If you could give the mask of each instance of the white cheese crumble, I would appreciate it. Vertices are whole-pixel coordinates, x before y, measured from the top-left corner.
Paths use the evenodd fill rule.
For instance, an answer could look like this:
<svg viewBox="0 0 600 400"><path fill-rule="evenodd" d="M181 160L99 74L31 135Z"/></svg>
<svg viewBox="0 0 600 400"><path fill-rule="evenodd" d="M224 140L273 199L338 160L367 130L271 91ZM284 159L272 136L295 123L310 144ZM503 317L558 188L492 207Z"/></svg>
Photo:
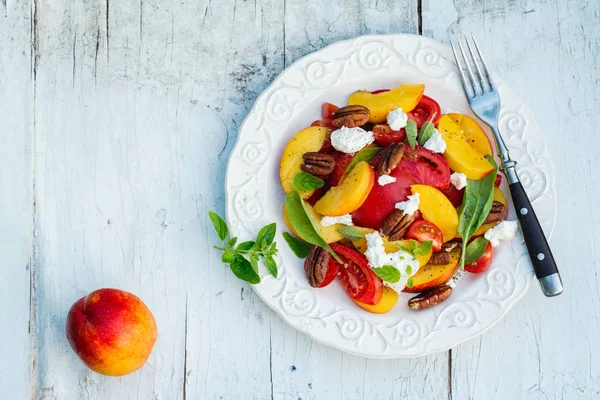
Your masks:
<svg viewBox="0 0 600 400"><path fill-rule="evenodd" d="M337 216L323 216L320 222L321 225L325 227L331 226L337 224L341 224L349 226L353 226L352 216L349 214L345 214L347 215Z"/></svg>
<svg viewBox="0 0 600 400"><path fill-rule="evenodd" d="M501 241L508 241L513 239L518 229L518 225L517 221L503 221L498 224L492 228L485 232L484 237L495 247L499 245Z"/></svg>
<svg viewBox="0 0 600 400"><path fill-rule="evenodd" d="M420 202L420 193L415 193L415 194L408 196L408 200L401 202L395 204L395 208L404 211L408 215L414 214L418 209Z"/></svg>
<svg viewBox="0 0 600 400"><path fill-rule="evenodd" d="M460 190L467 186L467 178L465 174L463 173L455 172L450 176L450 181L454 187L458 190Z"/></svg>
<svg viewBox="0 0 600 400"><path fill-rule="evenodd" d="M390 111L387 116L387 122L390 128L395 131L398 131L403 128L407 126L408 116L401 108L397 108L397 109Z"/></svg>
<svg viewBox="0 0 600 400"><path fill-rule="evenodd" d="M366 146L374 142L374 137L372 132L363 129L359 127L348 128L344 126L342 128L338 129L331 133L331 142L333 147L337 150L344 153L351 154L358 152Z"/></svg>
<svg viewBox="0 0 600 400"><path fill-rule="evenodd" d="M436 129L434 129L434 132L430 138L425 142L424 147L436 153L444 153L446 150L446 143L443 139L441 133Z"/></svg>
<svg viewBox="0 0 600 400"><path fill-rule="evenodd" d="M382 175L378 178L378 183L380 186L384 186L388 184L392 183L396 181L396 178L389 175L384 175L386 174Z"/></svg>
<svg viewBox="0 0 600 400"><path fill-rule="evenodd" d="M393 283L383 281L384 285L388 286L399 292L405 287L409 277L415 274L419 268L419 261L409 253L399 249L397 252L387 253L386 254L383 239L377 231L365 235L367 243L367 248L365 255L371 268L380 268L386 265L392 266L398 269L401 273L399 282Z"/></svg>

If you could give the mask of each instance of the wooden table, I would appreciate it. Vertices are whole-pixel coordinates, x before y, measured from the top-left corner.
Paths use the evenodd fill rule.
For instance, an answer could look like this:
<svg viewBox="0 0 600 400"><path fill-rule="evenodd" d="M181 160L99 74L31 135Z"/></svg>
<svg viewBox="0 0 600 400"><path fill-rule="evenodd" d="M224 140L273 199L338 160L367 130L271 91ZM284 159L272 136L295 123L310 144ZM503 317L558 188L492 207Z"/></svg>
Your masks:
<svg viewBox="0 0 600 400"><path fill-rule="evenodd" d="M7 0L0 8L0 164L2 175L0 250L4 260L0 281L0 392L3 399L500 399L591 399L600 397L600 276L600 176L597 171L600 160L600 2L596 0L369 0L231 0L129 1ZM417 32L445 42L459 33L474 32L485 47L487 58L533 109L546 136L556 169L558 213L552 245L566 287L563 296L547 300L535 284L518 306L490 331L452 350L420 359L380 361L357 358L318 344L287 326L223 265L211 247L215 239L206 215L209 208L224 213L224 171L240 124L260 92L290 63L325 45L366 33ZM71 350L64 336L66 312L74 301L99 287L117 287L137 293L155 313L160 333L154 352L141 371L122 378L103 377L86 369Z"/></svg>

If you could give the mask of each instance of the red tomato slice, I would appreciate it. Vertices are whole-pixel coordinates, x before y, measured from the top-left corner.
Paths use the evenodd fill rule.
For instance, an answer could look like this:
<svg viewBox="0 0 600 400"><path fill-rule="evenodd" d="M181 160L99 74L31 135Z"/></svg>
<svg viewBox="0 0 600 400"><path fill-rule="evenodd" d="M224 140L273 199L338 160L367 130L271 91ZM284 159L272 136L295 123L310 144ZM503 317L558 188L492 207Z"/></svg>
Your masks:
<svg viewBox="0 0 600 400"><path fill-rule="evenodd" d="M433 252L437 252L441 250L442 245L443 241L443 236L441 230L434 224L428 221L424 220L418 220L413 223L409 228L405 236L408 239L414 239L421 242L432 241L432 248Z"/></svg>
<svg viewBox="0 0 600 400"><path fill-rule="evenodd" d="M408 113L408 118L416 122L418 128L420 128L426 121L430 120L433 114L435 113L435 116L432 120L433 124L437 123L441 116L441 109L438 103L433 99L427 96L423 95L420 101L414 109Z"/></svg>
<svg viewBox="0 0 600 400"><path fill-rule="evenodd" d="M330 118L324 118L324 119L312 121L311 126L318 126L330 128L333 128L332 121L334 120Z"/></svg>
<svg viewBox="0 0 600 400"><path fill-rule="evenodd" d="M375 141L379 146L385 147L393 143L397 143L402 142L406 139L406 132L404 128L399 131L395 131L390 128L387 124L376 124L372 129Z"/></svg>
<svg viewBox="0 0 600 400"><path fill-rule="evenodd" d="M495 179L495 184L494 182L495 187L499 187L501 185L502 181L502 176L500 172L498 172Z"/></svg>
<svg viewBox="0 0 600 400"><path fill-rule="evenodd" d="M342 266L332 258L330 262L338 265L338 276L346 292L351 299L372 305L376 304L381 300L383 293L383 284L381 280L371 269L366 258L358 251L336 243L331 244L333 251L344 261Z"/></svg>
<svg viewBox="0 0 600 400"><path fill-rule="evenodd" d="M450 169L447 163L442 156L418 145L417 144L415 149L410 148L410 145L405 147L404 155L402 160L398 167L408 174L413 177L416 183L428 185L444 191L450 187Z"/></svg>
<svg viewBox="0 0 600 400"><path fill-rule="evenodd" d="M473 263L469 264L464 267L466 271L473 273L480 273L487 270L491 264L491 261L493 253L493 248L491 244L492 243L488 243L486 247L482 256L477 260Z"/></svg>
<svg viewBox="0 0 600 400"><path fill-rule="evenodd" d="M387 92L391 89L380 89L378 90L372 91L371 94L377 94L385 92Z"/></svg>
<svg viewBox="0 0 600 400"><path fill-rule="evenodd" d="M333 119L333 114L337 109L338 111L339 107L330 103L326 102L322 104L322 109L321 111L323 120L324 119Z"/></svg>
<svg viewBox="0 0 600 400"><path fill-rule="evenodd" d="M442 190L440 191L447 197L454 207L457 207L461 205L463 200L464 194L464 188L460 190L456 189L456 188L453 184L449 185L448 189Z"/></svg>
<svg viewBox="0 0 600 400"><path fill-rule="evenodd" d="M339 271L339 266L340 264L336 262L330 262L328 268L326 275L321 285L317 287L322 288L328 286L335 278L337 275Z"/></svg>

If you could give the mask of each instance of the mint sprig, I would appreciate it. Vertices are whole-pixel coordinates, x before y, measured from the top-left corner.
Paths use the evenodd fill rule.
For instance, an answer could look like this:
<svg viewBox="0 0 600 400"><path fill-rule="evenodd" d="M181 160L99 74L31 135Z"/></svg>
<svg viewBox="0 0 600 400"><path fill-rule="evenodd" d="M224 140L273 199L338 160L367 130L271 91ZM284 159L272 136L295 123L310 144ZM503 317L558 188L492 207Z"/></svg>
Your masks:
<svg viewBox="0 0 600 400"><path fill-rule="evenodd" d="M390 265L385 265L378 268L372 268L373 272L384 281L391 283L395 283L399 282L401 276L401 272L395 267Z"/></svg>
<svg viewBox="0 0 600 400"><path fill-rule="evenodd" d="M418 134L416 122L412 120L408 120L405 128L407 140L411 148L414 150L417 139Z"/></svg>
<svg viewBox="0 0 600 400"><path fill-rule="evenodd" d="M432 241L419 242L412 240L410 242L409 248L396 244L400 249L410 254L414 257L423 256L427 255L432 249Z"/></svg>
<svg viewBox="0 0 600 400"><path fill-rule="evenodd" d="M214 248L223 252L221 259L225 264L229 264L230 268L236 277L252 284L256 284L260 282L260 277L258 274L258 261L263 257L267 270L277 279L278 271L277 264L274 258L278 251L274 239L276 231L276 224L274 223L264 226L258 233L255 241L248 241L242 242L237 245L238 237L229 238L229 230L227 225L223 218L210 210L208 215L216 232L218 237L223 243L223 247L213 246Z"/></svg>

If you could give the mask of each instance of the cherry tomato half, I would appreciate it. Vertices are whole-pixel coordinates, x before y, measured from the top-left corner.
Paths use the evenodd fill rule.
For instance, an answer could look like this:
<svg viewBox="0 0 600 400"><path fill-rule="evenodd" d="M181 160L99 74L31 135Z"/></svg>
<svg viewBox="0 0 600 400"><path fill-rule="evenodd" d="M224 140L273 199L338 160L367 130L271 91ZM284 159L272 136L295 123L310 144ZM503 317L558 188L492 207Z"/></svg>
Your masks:
<svg viewBox="0 0 600 400"><path fill-rule="evenodd" d="M408 118L416 122L418 128L420 128L426 121L431 120L432 115L435 114L431 122L435 125L441 116L441 109L438 103L433 99L427 96L423 95L420 101L414 109L408 113Z"/></svg>
<svg viewBox="0 0 600 400"><path fill-rule="evenodd" d="M424 220L417 220L410 226L405 236L408 239L414 239L423 242L428 241L432 241L432 248L433 252L437 252L441 250L442 245L443 241L443 236L441 230L434 224L428 221Z"/></svg>
<svg viewBox="0 0 600 400"><path fill-rule="evenodd" d="M338 265L338 276L346 292L351 299L359 301L366 304L375 305L381 300L383 293L383 284L381 280L371 269L366 258L358 251L336 243L332 243L331 247L338 256L343 262L342 266L332 258L330 262Z"/></svg>
<svg viewBox="0 0 600 400"><path fill-rule="evenodd" d="M465 270L472 273L480 273L487 270L491 264L491 261L493 253L493 248L491 244L492 243L488 243L486 247L482 256L474 262L464 266Z"/></svg>
<svg viewBox="0 0 600 400"><path fill-rule="evenodd" d="M397 143L402 142L406 139L406 132L404 128L398 131L393 130L386 124L377 124L373 126L372 130L375 141L379 146L385 147L393 143Z"/></svg>
<svg viewBox="0 0 600 400"><path fill-rule="evenodd" d="M339 109L339 107L330 103L326 102L324 103L323 103L321 111L323 120L324 119L333 119L333 114L335 111Z"/></svg>

